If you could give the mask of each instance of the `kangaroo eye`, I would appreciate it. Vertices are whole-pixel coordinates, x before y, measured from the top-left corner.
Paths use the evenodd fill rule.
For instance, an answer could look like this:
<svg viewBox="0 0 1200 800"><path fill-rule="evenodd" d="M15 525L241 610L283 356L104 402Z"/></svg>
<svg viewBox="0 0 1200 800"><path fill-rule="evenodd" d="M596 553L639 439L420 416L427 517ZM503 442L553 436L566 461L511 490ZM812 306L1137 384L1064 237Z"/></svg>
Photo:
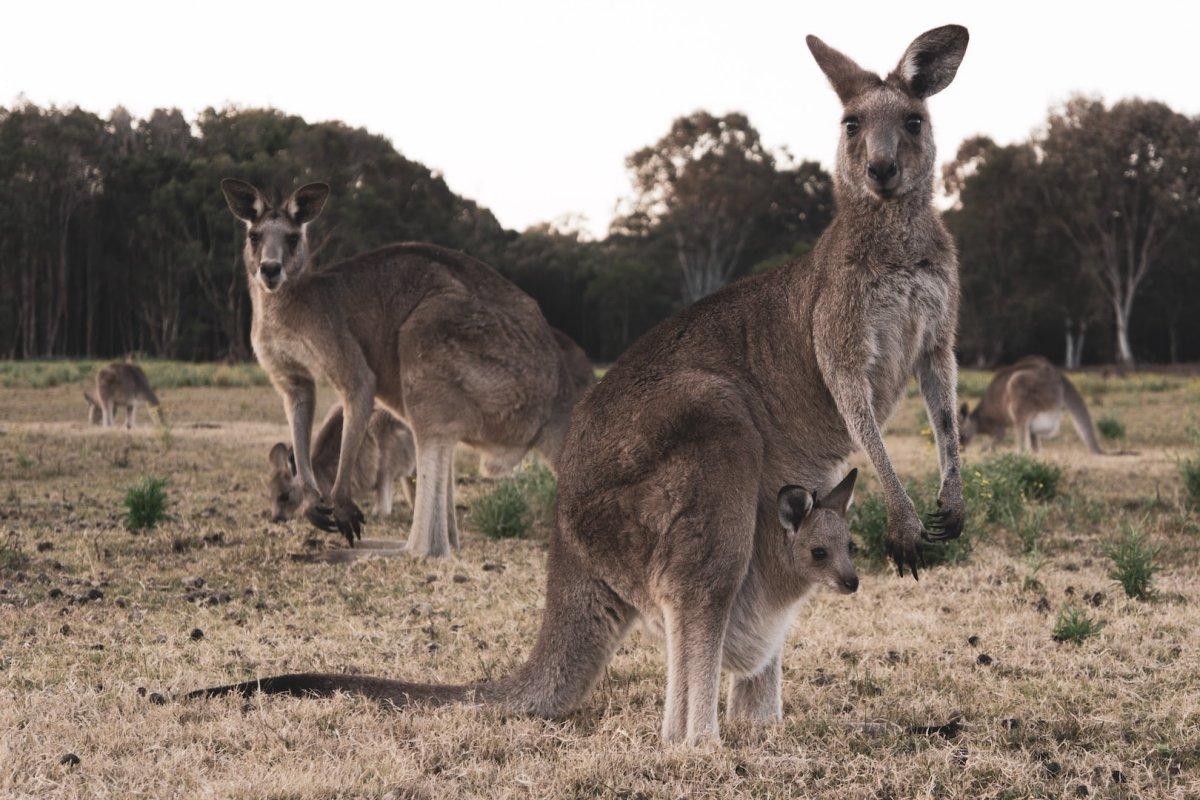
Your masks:
<svg viewBox="0 0 1200 800"><path fill-rule="evenodd" d="M261 241L261 234L252 231L249 235L249 239L250 243L254 246L258 246Z"/></svg>
<svg viewBox="0 0 1200 800"><path fill-rule="evenodd" d="M923 121L921 117L917 115L912 115L907 118L905 125L906 129L911 135L916 135L920 133L922 127Z"/></svg>
<svg viewBox="0 0 1200 800"><path fill-rule="evenodd" d="M821 547L816 547L811 549L811 554L814 560L820 561L825 559L827 556L827 552L825 548Z"/></svg>
<svg viewBox="0 0 1200 800"><path fill-rule="evenodd" d="M300 238L298 234L292 233L294 234L290 234L286 237L286 241L289 248L294 250L297 246L299 242Z"/></svg>
<svg viewBox="0 0 1200 800"><path fill-rule="evenodd" d="M848 550L851 555L856 555L859 551L859 545L854 540L850 540L848 544Z"/></svg>
<svg viewBox="0 0 1200 800"><path fill-rule="evenodd" d="M858 133L860 126L859 121L857 117L848 117L843 120L843 124L845 128L847 135L851 137Z"/></svg>

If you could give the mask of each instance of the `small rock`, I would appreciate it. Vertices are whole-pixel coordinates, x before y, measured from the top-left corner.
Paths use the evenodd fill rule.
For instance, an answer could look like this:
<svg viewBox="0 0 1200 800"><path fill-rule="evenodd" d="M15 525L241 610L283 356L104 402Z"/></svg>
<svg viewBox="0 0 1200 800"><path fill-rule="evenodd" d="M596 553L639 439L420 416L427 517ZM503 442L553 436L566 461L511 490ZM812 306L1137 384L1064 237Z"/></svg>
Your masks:
<svg viewBox="0 0 1200 800"><path fill-rule="evenodd" d="M464 574L460 573L456 573L452 579L454 583L462 584L470 581L470 577Z"/></svg>
<svg viewBox="0 0 1200 800"><path fill-rule="evenodd" d="M101 651L105 649L105 644L100 643L90 645L90 649L96 651Z"/></svg>
<svg viewBox="0 0 1200 800"><path fill-rule="evenodd" d="M147 690L144 686L137 688L136 692L139 697L145 697L147 694Z"/></svg>
<svg viewBox="0 0 1200 800"><path fill-rule="evenodd" d="M48 594L49 598L54 599L61 597L63 593L61 588L55 587L50 590Z"/></svg>
<svg viewBox="0 0 1200 800"><path fill-rule="evenodd" d="M118 597L114 602L118 607L122 608L126 608L128 605L128 601L122 597Z"/></svg>
<svg viewBox="0 0 1200 800"><path fill-rule="evenodd" d="M1075 595L1075 589L1072 585L1065 588L1065 595L1069 597Z"/></svg>
<svg viewBox="0 0 1200 800"><path fill-rule="evenodd" d="M1126 783L1127 779L1123 772L1117 768L1111 771L1111 779L1113 783L1120 784Z"/></svg>
<svg viewBox="0 0 1200 800"><path fill-rule="evenodd" d="M1020 725L1020 720L1016 718L1009 718L1002 720L1001 725L1005 730L1012 731L1019 729Z"/></svg>
<svg viewBox="0 0 1200 800"><path fill-rule="evenodd" d="M94 601L103 599L104 594L99 588L92 588L85 594L85 599L88 601Z"/></svg>
<svg viewBox="0 0 1200 800"><path fill-rule="evenodd" d="M207 581L202 577L197 576L184 581L184 585L193 589L199 589L203 587Z"/></svg>
<svg viewBox="0 0 1200 800"><path fill-rule="evenodd" d="M991 656L985 653L981 653L976 660L979 665L984 666L989 666L994 662Z"/></svg>
<svg viewBox="0 0 1200 800"><path fill-rule="evenodd" d="M1075 785L1074 792L1075 796L1080 797L1085 797L1089 796L1089 790L1087 786L1082 784Z"/></svg>
<svg viewBox="0 0 1200 800"><path fill-rule="evenodd" d="M434 574L428 574L425 578L424 583L429 584L435 583L438 577Z"/></svg>
<svg viewBox="0 0 1200 800"><path fill-rule="evenodd" d="M194 628L190 633L190 638L194 641L202 639L204 636L204 632L199 628Z"/></svg>
<svg viewBox="0 0 1200 800"><path fill-rule="evenodd" d="M1062 765L1055 761L1048 761L1043 764L1044 770L1052 777L1056 777L1062 773Z"/></svg>
<svg viewBox="0 0 1200 800"><path fill-rule="evenodd" d="M53 543L48 541L39 541L36 545L36 551L40 553L49 551L54 549Z"/></svg>
<svg viewBox="0 0 1200 800"><path fill-rule="evenodd" d="M1038 612L1047 613L1051 610L1051 606L1047 598L1043 596L1039 600L1035 606L1035 608Z"/></svg>
<svg viewBox="0 0 1200 800"><path fill-rule="evenodd" d="M1088 602L1094 607L1098 607L1102 605L1105 599L1104 593L1096 592L1088 598Z"/></svg>
<svg viewBox="0 0 1200 800"><path fill-rule="evenodd" d="M223 534L220 532L213 532L203 536L201 540L207 544L220 544L223 540Z"/></svg>
<svg viewBox="0 0 1200 800"><path fill-rule="evenodd" d="M157 692L149 693L148 699L151 704L158 705L164 705L166 702L166 698L161 694Z"/></svg>
<svg viewBox="0 0 1200 800"><path fill-rule="evenodd" d="M484 562L482 566L483 571L487 572L492 571L502 571L505 569L505 565L496 563L488 562Z"/></svg>
<svg viewBox="0 0 1200 800"><path fill-rule="evenodd" d="M71 629L69 625L63 624L60 629L60 634L64 636L70 635Z"/></svg>
<svg viewBox="0 0 1200 800"><path fill-rule="evenodd" d="M893 650L889 650L886 656L888 661L893 663L897 663L901 660L901 656L898 652Z"/></svg>
<svg viewBox="0 0 1200 800"><path fill-rule="evenodd" d="M67 753L60 757L59 762L61 765L70 766L78 766L81 762L80 757L73 753Z"/></svg>
<svg viewBox="0 0 1200 800"><path fill-rule="evenodd" d="M978 645L980 641L980 637L974 634L968 637L968 644L973 647Z"/></svg>

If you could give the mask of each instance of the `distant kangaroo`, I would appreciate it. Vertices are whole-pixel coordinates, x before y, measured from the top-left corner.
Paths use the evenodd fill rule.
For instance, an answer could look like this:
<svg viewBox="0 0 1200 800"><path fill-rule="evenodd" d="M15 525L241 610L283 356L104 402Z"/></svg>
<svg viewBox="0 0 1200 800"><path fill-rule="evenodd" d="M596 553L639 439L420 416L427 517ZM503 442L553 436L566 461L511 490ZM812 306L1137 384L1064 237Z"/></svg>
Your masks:
<svg viewBox="0 0 1200 800"><path fill-rule="evenodd" d="M330 191L326 184L303 185L276 209L256 187L230 178L220 184L231 212L247 225L244 253L253 311L251 336L256 355L283 398L291 428L298 473L306 488L306 517L321 530L340 531L351 545L360 536L364 517L351 498L352 475L375 401L406 422L414 434L417 456L417 497L407 550L415 555L446 556L459 541L454 509L453 450L458 441L507 461L535 448L555 469L577 390L567 375L563 355L535 301L482 262L458 252L426 244L397 244L318 269L312 267L306 239L307 225L321 212ZM322 493L309 458L317 374L326 376L338 393L344 414L339 466L330 496Z"/></svg>
<svg viewBox="0 0 1200 800"><path fill-rule="evenodd" d="M989 434L998 444L1010 426L1015 426L1018 445L1021 452L1040 452L1041 440L1058 435L1064 410L1070 415L1078 435L1092 453L1102 454L1091 417L1084 400L1066 376L1050 361L1040 356L1029 356L996 372L980 402L972 412L965 402L959 412L960 444L965 447L977 434Z"/></svg>
<svg viewBox="0 0 1200 800"><path fill-rule="evenodd" d="M135 364L127 362L118 362L106 366L97 373L94 392L83 392L88 405L89 421L93 424L101 424L105 427L112 427L115 423L115 411L118 406L125 408L125 426L128 430L134 424L137 405L144 403L148 405L152 416L158 421L162 420L160 403L143 370Z"/></svg>
<svg viewBox="0 0 1200 800"><path fill-rule="evenodd" d="M356 495L369 490L375 491L375 511L385 516L392 514L394 484L399 479L406 501L411 508L414 504L414 489L410 479L415 473L415 449L412 434L403 423L386 410L376 409L371 416L352 480L353 491ZM273 521L282 522L290 520L303 500L305 487L298 475L292 447L280 441L271 448L268 459L271 469L267 489ZM313 440L311 462L319 485L326 492L333 484L338 466L344 414L340 405L335 404L330 410Z"/></svg>
<svg viewBox="0 0 1200 800"><path fill-rule="evenodd" d="M461 686L440 686L337 674L290 675L199 691L192 696L253 691L300 694L348 691L393 702L483 700L525 713L558 718L576 709L599 678L631 623L640 617L662 627L666 640L667 683L663 738L692 744L718 739L718 693L722 666L733 674L729 708L759 721L779 719L780 649L803 584L821 581L851 591L858 584L846 566L845 513L855 474L833 486L855 445L866 451L878 473L887 505L889 547L899 566L916 572L922 540L958 537L965 517L958 451L953 344L957 303L956 251L931 202L935 155L925 99L950 84L967 46L967 29L949 25L918 36L886 80L873 75L812 36L807 43L845 105L834 183L839 212L810 254L788 265L732 284L655 327L635 343L576 407L559 462L557 524L549 540L545 605L537 641L527 661L507 679ZM916 370L938 441L942 480L933 534L925 531L890 462L879 432ZM792 483L815 494L808 527L796 527L798 490L778 491ZM779 537L781 511L794 536Z"/></svg>

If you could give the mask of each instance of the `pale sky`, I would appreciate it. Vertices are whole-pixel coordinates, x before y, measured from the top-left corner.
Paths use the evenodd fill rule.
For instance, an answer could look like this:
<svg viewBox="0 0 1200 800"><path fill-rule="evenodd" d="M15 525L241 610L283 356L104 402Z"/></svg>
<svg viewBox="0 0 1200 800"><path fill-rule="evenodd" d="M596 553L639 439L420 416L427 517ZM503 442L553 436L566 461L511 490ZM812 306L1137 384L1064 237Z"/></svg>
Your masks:
<svg viewBox="0 0 1200 800"><path fill-rule="evenodd" d="M514 0L507 2L244 2L62 3L47 0L8 5L0 54L0 105L22 94L38 104L78 105L104 114L119 103L140 116L159 106L177 106L191 117L208 105L274 106L312 121L336 118L387 136L403 154L441 172L453 190L490 208L504 226L519 229L543 220L583 214L591 231L603 235L618 199L630 191L623 158L664 134L673 118L700 109L746 112L768 145L830 164L841 108L803 43L812 32L869 68L889 72L911 39L928 28L952 22L968 26L972 41L954 84L930 101L941 160L949 160L963 137L982 132L1002 142L1023 138L1044 119L1048 107L1079 91L1112 99L1134 94L1160 99L1189 114L1200 113L1200 49L1196 44L1200 4L1157 0L1122 3L956 2L597 2Z"/></svg>

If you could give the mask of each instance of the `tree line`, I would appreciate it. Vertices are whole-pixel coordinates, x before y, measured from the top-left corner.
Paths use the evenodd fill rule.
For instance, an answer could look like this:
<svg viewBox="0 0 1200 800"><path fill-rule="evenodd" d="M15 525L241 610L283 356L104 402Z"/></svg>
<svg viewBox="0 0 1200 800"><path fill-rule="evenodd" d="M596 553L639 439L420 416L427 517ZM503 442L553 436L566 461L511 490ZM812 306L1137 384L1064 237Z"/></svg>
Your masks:
<svg viewBox="0 0 1200 800"><path fill-rule="evenodd" d="M21 102L0 110L0 356L15 358L73 355L108 357L130 352L194 359L248 359L249 302L240 257L241 233L217 189L221 177L238 176L283 196L300 183L322 179L333 186L332 201L310 232L318 265L395 241L427 241L469 252L496 267L539 302L550 322L576 339L594 359L611 360L657 321L742 275L775 267L806 252L834 213L831 178L818 164L766 147L746 115L699 112L676 120L662 138L627 157L631 188L605 238L592 239L566 223L544 223L519 232L504 229L490 211L452 192L440 175L405 157L386 138L335 121L311 123L275 109L209 108L190 121L176 109L161 109L140 120L118 107L105 117L77 108L44 108ZM1197 122L1160 104L1133 100L1112 106L1080 98L1051 113L1044 130L1024 143L1001 146L983 137L966 141L945 169L945 187L953 201L945 216L958 241L964 278L960 354L967 363L992 364L1037 351L1064 361L1196 359L1200 321L1185 312L1196 295L1200 228L1196 205L1200 142Z"/></svg>

